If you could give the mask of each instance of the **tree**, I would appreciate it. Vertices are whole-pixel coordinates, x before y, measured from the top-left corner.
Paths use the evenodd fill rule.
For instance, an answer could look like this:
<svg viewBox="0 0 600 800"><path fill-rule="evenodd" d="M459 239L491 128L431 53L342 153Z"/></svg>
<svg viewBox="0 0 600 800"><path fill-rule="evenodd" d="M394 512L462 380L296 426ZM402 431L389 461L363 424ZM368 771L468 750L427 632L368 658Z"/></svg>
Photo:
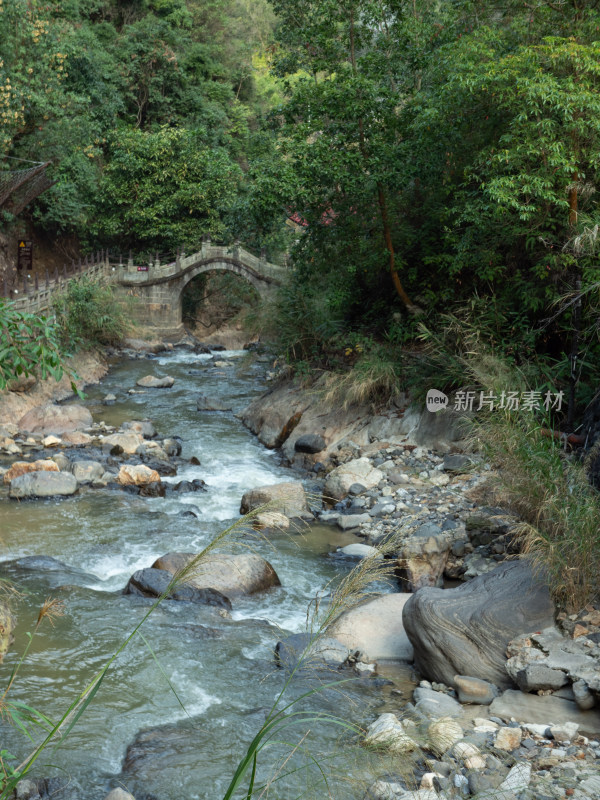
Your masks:
<svg viewBox="0 0 600 800"><path fill-rule="evenodd" d="M201 128L194 131L163 127L151 133L128 127L120 130L111 137L108 162L102 176L99 205L102 212L94 228L95 235L126 250L130 248L148 251L174 252L178 246L196 246L205 232L217 238L226 234L223 217L235 198L241 171L224 149L210 148L205 141L205 133Z"/></svg>

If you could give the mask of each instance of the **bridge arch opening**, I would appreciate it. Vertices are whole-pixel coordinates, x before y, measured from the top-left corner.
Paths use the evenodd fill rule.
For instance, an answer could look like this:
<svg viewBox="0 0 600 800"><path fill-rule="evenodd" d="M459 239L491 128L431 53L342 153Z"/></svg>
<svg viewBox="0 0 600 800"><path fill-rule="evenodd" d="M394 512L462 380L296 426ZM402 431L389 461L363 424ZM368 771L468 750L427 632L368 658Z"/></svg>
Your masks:
<svg viewBox="0 0 600 800"><path fill-rule="evenodd" d="M183 324L200 338L223 327L245 311L257 305L260 299L260 291L247 276L230 270L216 269L209 269L191 278L183 287L181 293L181 312Z"/></svg>

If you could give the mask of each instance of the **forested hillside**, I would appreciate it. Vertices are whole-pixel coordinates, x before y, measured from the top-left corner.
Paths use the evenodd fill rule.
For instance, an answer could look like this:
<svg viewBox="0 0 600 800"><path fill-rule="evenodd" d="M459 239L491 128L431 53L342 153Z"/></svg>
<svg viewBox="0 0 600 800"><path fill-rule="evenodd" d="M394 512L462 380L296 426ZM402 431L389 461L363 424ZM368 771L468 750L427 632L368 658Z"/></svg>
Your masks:
<svg viewBox="0 0 600 800"><path fill-rule="evenodd" d="M50 2L7 0L0 7L0 136L3 153L21 158L53 161L51 176L57 184L37 202L32 214L36 224L52 234L75 233L86 247L118 245L138 251L150 248L167 251L207 233L224 235L224 218L237 194L243 169L252 150L261 145L252 138L263 112L271 103L272 82L260 90L252 60L259 60L269 39L274 15L265 0L132 0L57 0Z"/></svg>
<svg viewBox="0 0 600 800"><path fill-rule="evenodd" d="M5 0L0 8L2 146L6 155L53 161L52 176L57 182L29 211L38 226L54 234L75 233L84 247L117 246L122 250L171 252L179 245L191 246L205 233L258 247L281 242L285 218L293 216L301 230L292 246L294 277L280 299L276 333L292 358L309 359L328 351L363 353L377 341L393 348L414 340L420 321L438 326L440 313L458 307L466 325L475 325L500 352L518 363L536 358L547 381L564 387L577 381L581 362L594 362L593 304L597 270L597 197L600 121L600 14L594 2L474 2L312 0L298 4L243 0L71 0L67 2ZM591 371L581 401L589 399L597 379Z"/></svg>

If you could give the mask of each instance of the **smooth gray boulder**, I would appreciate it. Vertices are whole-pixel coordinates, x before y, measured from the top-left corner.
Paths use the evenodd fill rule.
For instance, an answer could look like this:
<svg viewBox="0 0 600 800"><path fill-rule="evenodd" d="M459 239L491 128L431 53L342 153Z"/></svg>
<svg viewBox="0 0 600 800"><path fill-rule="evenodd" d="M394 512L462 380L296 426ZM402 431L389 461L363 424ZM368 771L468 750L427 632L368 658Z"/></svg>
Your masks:
<svg viewBox="0 0 600 800"><path fill-rule="evenodd" d="M474 465L473 459L466 455L457 453L445 455L443 462L443 469L448 472L452 472L459 473L469 469Z"/></svg>
<svg viewBox="0 0 600 800"><path fill-rule="evenodd" d="M520 634L544 628L553 623L554 607L546 583L534 574L529 562L522 559L503 563L494 570L453 589L424 588L415 593L406 604L403 611L404 626L415 651L415 667L428 679L455 686L454 675L467 675L488 681L503 689L511 687L512 682L505 668L507 643Z"/></svg>
<svg viewBox="0 0 600 800"><path fill-rule="evenodd" d="M459 702L449 695L424 687L417 687L413 693L413 699L416 709L429 718L437 720L446 717L455 718L463 715L463 709Z"/></svg>
<svg viewBox="0 0 600 800"><path fill-rule="evenodd" d="M212 588L231 598L254 594L281 585L278 576L270 563L257 554L241 554L235 555L215 553L201 560L190 572L186 579L187 584L199 589ZM173 574L189 566L198 556L188 553L168 553L155 561L151 567Z"/></svg>
<svg viewBox="0 0 600 800"><path fill-rule="evenodd" d="M267 510L273 510L284 514L289 517L303 516L309 511L305 492L302 485L298 480L285 482L258 487L245 492L242 498L240 509L240 514L246 514L264 505L270 506Z"/></svg>
<svg viewBox="0 0 600 800"><path fill-rule="evenodd" d="M305 434L297 438L293 446L296 452L308 454L315 454L324 450L327 446L324 437L318 434Z"/></svg>
<svg viewBox="0 0 600 800"><path fill-rule="evenodd" d="M77 489L77 481L73 474L62 472L45 472L39 471L21 475L13 479L10 484L9 497L16 499L39 497L69 496L75 493Z"/></svg>
<svg viewBox="0 0 600 800"><path fill-rule="evenodd" d="M336 552L331 554L333 558L343 558L357 560L361 560L365 558L380 556L379 550L375 547L361 543L353 543L337 549Z"/></svg>
<svg viewBox="0 0 600 800"><path fill-rule="evenodd" d="M166 591L173 577L170 573L162 569L147 568L138 571L133 574L125 588L124 594L148 597L158 597ZM211 588L200 589L187 583L182 583L177 586L167 595L167 599L171 599L176 601L197 603L231 609L231 603L227 597L220 592Z"/></svg>
<svg viewBox="0 0 600 800"><path fill-rule="evenodd" d="M357 528L363 524L369 524L371 521L371 516L367 513L363 513L359 514L340 514L337 519L337 526L343 530L351 530Z"/></svg>
<svg viewBox="0 0 600 800"><path fill-rule="evenodd" d="M464 704L472 704L489 705L499 693L497 687L487 681L469 676L455 675L454 682L457 688L459 701Z"/></svg>
<svg viewBox="0 0 600 800"><path fill-rule="evenodd" d="M338 640L351 651L360 651L374 661L389 660L411 662L413 658L413 649L402 624L402 611L411 594L393 593L383 595L360 605L345 612L328 627L327 634Z"/></svg>
<svg viewBox="0 0 600 800"><path fill-rule="evenodd" d="M90 460L81 460L72 462L71 467L71 471L77 482L80 484L90 483L97 480L100 480L105 471L103 465L96 461Z"/></svg>
<svg viewBox="0 0 600 800"><path fill-rule="evenodd" d="M600 735L600 715L593 710L589 711L581 711L574 701L554 695L543 695L529 694L516 690L507 690L492 702L489 708L489 714L507 720L513 718L519 722L530 723L547 726L569 723L579 723L579 732L591 738L597 739Z"/></svg>

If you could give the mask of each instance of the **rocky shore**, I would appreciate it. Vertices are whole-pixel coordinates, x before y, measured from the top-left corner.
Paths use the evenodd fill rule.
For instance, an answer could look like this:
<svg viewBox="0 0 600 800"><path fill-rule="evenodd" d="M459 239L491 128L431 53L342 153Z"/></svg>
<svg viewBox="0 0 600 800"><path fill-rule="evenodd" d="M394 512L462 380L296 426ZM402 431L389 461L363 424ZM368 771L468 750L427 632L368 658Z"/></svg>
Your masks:
<svg viewBox="0 0 600 800"><path fill-rule="evenodd" d="M372 408L328 409L314 388L309 392L284 381L239 414L243 422L267 447L277 448L298 473L298 480L251 489L240 498L240 512L256 514L253 523L264 535L313 521L355 533L363 542L345 546L329 555L351 566L363 558L384 558L393 568L391 591L343 614L312 647L318 664L325 668L377 677L381 666L392 661L412 664L419 681L412 698L391 692L392 703L364 730L363 745L400 757L403 768L381 775L369 788L364 800L448 800L465 797L528 800L573 797L579 800L600 797L600 610L590 606L570 616L555 609L543 577L519 554L518 518L493 503L488 487L493 470L468 448L463 421L450 412L437 415L408 408L406 397L373 415ZM79 404L57 405L47 402L0 426L0 501L55 497L109 488L150 497L204 490L203 481L168 481L183 463L181 439L159 437L151 420L130 420L117 427L94 422L88 410ZM215 606L226 616L239 597L276 587L281 581L269 562L257 555L216 556L191 572L171 592L169 600ZM132 575L123 593L147 598L162 595L174 575L194 563L195 553L168 553ZM277 645L275 660L280 667L289 667L307 642L298 635ZM150 372L127 391L168 391L174 379ZM16 796L24 800L54 795L42 781L22 780ZM127 355L143 358L162 346L133 344ZM197 408L227 412L214 398L199 396ZM9 647L12 619L3 619L3 653ZM130 794L115 788L106 800L129 800ZM59 799L84 797L59 790ZM118 399L107 394L105 405Z"/></svg>

